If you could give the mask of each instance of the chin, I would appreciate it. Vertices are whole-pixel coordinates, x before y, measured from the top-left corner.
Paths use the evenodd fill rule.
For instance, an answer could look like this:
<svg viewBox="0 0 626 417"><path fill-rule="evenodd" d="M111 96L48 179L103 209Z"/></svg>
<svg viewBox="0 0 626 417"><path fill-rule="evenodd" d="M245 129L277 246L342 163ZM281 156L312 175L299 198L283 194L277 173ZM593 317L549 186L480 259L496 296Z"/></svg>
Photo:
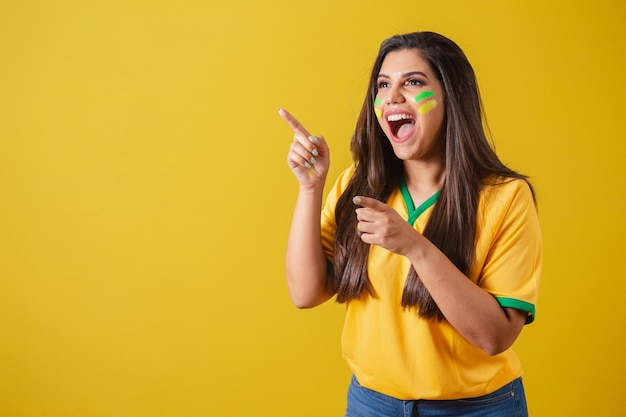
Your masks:
<svg viewBox="0 0 626 417"><path fill-rule="evenodd" d="M405 152L398 151L394 149L394 153L397 158L403 161L407 161L410 160L415 159L413 153Z"/></svg>

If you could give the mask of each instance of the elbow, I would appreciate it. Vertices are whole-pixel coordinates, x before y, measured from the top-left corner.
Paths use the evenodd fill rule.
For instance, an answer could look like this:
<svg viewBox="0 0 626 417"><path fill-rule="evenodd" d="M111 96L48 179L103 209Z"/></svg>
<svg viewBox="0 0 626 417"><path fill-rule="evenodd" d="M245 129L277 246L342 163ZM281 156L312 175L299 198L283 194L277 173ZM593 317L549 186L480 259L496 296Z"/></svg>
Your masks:
<svg viewBox="0 0 626 417"><path fill-rule="evenodd" d="M293 285L288 281L288 290L290 299L292 303L296 308L301 309L309 309L314 307L318 305L319 303L310 288L301 288L297 285Z"/></svg>
<svg viewBox="0 0 626 417"><path fill-rule="evenodd" d="M318 304L314 304L310 297L307 297L291 293L290 294L291 301L296 308L301 309L309 309L314 307Z"/></svg>
<svg viewBox="0 0 626 417"><path fill-rule="evenodd" d="M507 341L501 340L490 340L492 341L487 341L478 346L482 350L490 356L495 356L500 354L508 350L513 344Z"/></svg>
<svg viewBox="0 0 626 417"><path fill-rule="evenodd" d="M307 275L300 273L291 273L287 272L287 285L290 298L294 306L299 309L309 309L317 306L328 300L332 295L329 288L329 282L327 276L320 274L316 276Z"/></svg>
<svg viewBox="0 0 626 417"><path fill-rule="evenodd" d="M500 354L506 351L509 348L488 348L486 349L482 349L490 356L495 356Z"/></svg>
<svg viewBox="0 0 626 417"><path fill-rule="evenodd" d="M300 293L290 292L290 298L294 306L299 309L310 309L315 307L325 302L329 297L322 294L317 295L309 293Z"/></svg>
<svg viewBox="0 0 626 417"><path fill-rule="evenodd" d="M294 300L292 297L292 302L294 306L298 309L303 309L301 310L308 309L318 306L317 305L309 302L305 302L300 300Z"/></svg>
<svg viewBox="0 0 626 417"><path fill-rule="evenodd" d="M505 325L492 327L487 331L476 334L475 344L478 347L490 356L496 356L510 349L519 335L523 327L527 317L525 313L521 313L513 316Z"/></svg>

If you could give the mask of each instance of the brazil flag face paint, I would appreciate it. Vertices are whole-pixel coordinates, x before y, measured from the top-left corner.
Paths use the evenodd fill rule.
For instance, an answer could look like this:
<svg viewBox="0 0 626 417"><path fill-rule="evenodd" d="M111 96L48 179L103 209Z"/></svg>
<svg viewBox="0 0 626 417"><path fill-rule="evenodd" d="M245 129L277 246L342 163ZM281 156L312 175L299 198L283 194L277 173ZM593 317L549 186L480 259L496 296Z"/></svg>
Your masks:
<svg viewBox="0 0 626 417"><path fill-rule="evenodd" d="M380 98L376 98L374 102L374 110L376 117L380 119L382 116L382 111L380 108L382 105L382 101Z"/></svg>
<svg viewBox="0 0 626 417"><path fill-rule="evenodd" d="M435 93L434 91L424 91L414 96L414 101L417 103L422 102L422 104L418 107L417 111L423 115L428 113L437 107L438 103L436 99L434 99ZM374 102L374 111L377 118L380 119L382 116L382 98L376 98Z"/></svg>
<svg viewBox="0 0 626 417"><path fill-rule="evenodd" d="M421 114L426 114L433 110L438 104L436 99L431 98L435 96L435 92L431 91L424 91L417 95L416 95L414 99L416 103L425 100L418 108L418 112Z"/></svg>

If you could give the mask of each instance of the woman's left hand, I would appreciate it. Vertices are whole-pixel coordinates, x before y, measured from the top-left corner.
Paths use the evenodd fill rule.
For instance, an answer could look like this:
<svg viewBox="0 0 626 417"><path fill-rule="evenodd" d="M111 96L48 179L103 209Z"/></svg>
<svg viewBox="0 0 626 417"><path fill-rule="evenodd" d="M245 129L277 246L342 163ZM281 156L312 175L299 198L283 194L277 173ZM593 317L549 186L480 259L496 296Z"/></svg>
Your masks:
<svg viewBox="0 0 626 417"><path fill-rule="evenodd" d="M361 240L366 243L380 246L392 252L406 256L421 236L416 230L407 223L393 208L382 202L372 198L362 196L358 196L353 199L354 204L362 207L356 209L357 220L358 219L357 229L361 234Z"/></svg>

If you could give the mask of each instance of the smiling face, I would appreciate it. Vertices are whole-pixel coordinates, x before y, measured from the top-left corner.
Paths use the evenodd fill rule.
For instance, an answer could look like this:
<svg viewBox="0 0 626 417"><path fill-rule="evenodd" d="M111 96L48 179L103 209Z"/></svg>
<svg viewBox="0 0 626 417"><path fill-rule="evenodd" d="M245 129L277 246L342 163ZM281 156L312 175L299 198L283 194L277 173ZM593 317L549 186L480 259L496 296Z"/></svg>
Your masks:
<svg viewBox="0 0 626 417"><path fill-rule="evenodd" d="M374 104L375 112L381 127L391 144L397 157L403 160L443 161L444 143L440 139L444 116L444 98L443 87L428 63L416 49L404 49L389 53L384 59L377 80L378 91Z"/></svg>

